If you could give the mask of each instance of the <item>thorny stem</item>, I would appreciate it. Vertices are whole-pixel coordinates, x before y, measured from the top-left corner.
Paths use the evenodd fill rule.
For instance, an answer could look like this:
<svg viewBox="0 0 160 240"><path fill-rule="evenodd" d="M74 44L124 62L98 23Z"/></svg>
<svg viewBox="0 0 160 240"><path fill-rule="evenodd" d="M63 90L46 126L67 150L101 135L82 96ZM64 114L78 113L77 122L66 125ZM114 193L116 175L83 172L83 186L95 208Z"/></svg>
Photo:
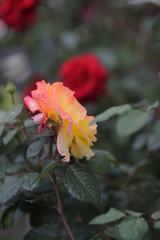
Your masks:
<svg viewBox="0 0 160 240"><path fill-rule="evenodd" d="M54 190L55 190L57 201L57 205L59 206L56 206L58 207L52 206L56 209L60 216L67 231L71 239L71 240L75 240L75 239L69 226L64 215L63 211L60 197L56 181L54 178L53 179L49 173L47 173L47 176L49 180L50 180L53 185ZM38 159L38 163L40 164L42 168L44 168L43 163L39 160L41 159Z"/></svg>

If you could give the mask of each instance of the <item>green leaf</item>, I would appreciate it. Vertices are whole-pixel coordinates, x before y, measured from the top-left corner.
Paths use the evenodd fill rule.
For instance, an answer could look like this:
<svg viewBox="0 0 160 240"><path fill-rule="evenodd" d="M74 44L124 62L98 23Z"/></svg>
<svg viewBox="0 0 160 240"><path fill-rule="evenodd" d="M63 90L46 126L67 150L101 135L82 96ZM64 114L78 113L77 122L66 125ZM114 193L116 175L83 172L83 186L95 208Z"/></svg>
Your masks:
<svg viewBox="0 0 160 240"><path fill-rule="evenodd" d="M27 158L30 158L38 155L42 149L43 145L43 142L39 140L40 141L33 142L28 148L26 154Z"/></svg>
<svg viewBox="0 0 160 240"><path fill-rule="evenodd" d="M160 120L159 120L155 122L154 129L155 134L160 138Z"/></svg>
<svg viewBox="0 0 160 240"><path fill-rule="evenodd" d="M155 229L160 229L160 221L158 221L154 222L154 225L153 225Z"/></svg>
<svg viewBox="0 0 160 240"><path fill-rule="evenodd" d="M31 173L28 173L20 177L19 178L22 188L26 190L31 191L38 185L39 181L39 179L37 179L39 176L39 173L35 172ZM36 179L38 180L36 182L35 179Z"/></svg>
<svg viewBox="0 0 160 240"><path fill-rule="evenodd" d="M160 219L160 210L158 210L152 214L151 217L152 219L156 220Z"/></svg>
<svg viewBox="0 0 160 240"><path fill-rule="evenodd" d="M3 214L1 218L2 223L3 227L3 228L7 228L8 229L12 227L13 226L14 218L14 214L16 209L15 207L11 207L7 209L6 209Z"/></svg>
<svg viewBox="0 0 160 240"><path fill-rule="evenodd" d="M8 132L7 133L3 138L3 141L4 145L7 145L14 137L17 133L18 131L18 129L15 129L11 130Z"/></svg>
<svg viewBox="0 0 160 240"><path fill-rule="evenodd" d="M125 114L124 115L119 117L117 124L117 133L121 136L123 137L128 136L136 132L142 128L146 123L149 116L149 113L142 110L131 110Z"/></svg>
<svg viewBox="0 0 160 240"><path fill-rule="evenodd" d="M31 230L24 238L24 240L56 240L58 239L57 234L57 232L54 226L48 225L43 225L45 226L38 227ZM90 235L91 237L91 232L89 227L81 224L76 224L78 225L71 226L71 230L76 240L80 240L89 239ZM61 238L59 239L66 240L70 240L70 238L66 230L64 229L61 233Z"/></svg>
<svg viewBox="0 0 160 240"><path fill-rule="evenodd" d="M1 170L5 173L9 174L13 174L17 173L22 166L20 165L22 164L18 164L17 162L17 164L9 162L7 162L1 165Z"/></svg>
<svg viewBox="0 0 160 240"><path fill-rule="evenodd" d="M94 150L95 155L87 162L87 166L93 171L98 174L103 175L109 174L110 170L110 164L113 159L115 162L115 159L110 152L103 150Z"/></svg>
<svg viewBox="0 0 160 240"><path fill-rule="evenodd" d="M3 180L6 176L5 172L1 169L0 172L0 180Z"/></svg>
<svg viewBox="0 0 160 240"><path fill-rule="evenodd" d="M128 215L132 217L137 217L138 218L144 214L142 213L136 212L128 210L124 210L127 214Z"/></svg>
<svg viewBox="0 0 160 240"><path fill-rule="evenodd" d="M26 119L24 122L24 126L27 128L35 126L36 124L33 120L29 119Z"/></svg>
<svg viewBox="0 0 160 240"><path fill-rule="evenodd" d="M24 240L56 240L57 238L56 230L55 230L53 226L49 226L45 225L45 226L38 227L34 229L31 230L24 238Z"/></svg>
<svg viewBox="0 0 160 240"><path fill-rule="evenodd" d="M4 123L5 115L6 117L6 112L2 110L0 110L0 123Z"/></svg>
<svg viewBox="0 0 160 240"><path fill-rule="evenodd" d="M50 171L57 165L59 161L53 162L53 159L52 161L48 163L39 175L32 183L33 184L35 184L38 180L44 176L46 176L46 174Z"/></svg>
<svg viewBox="0 0 160 240"><path fill-rule="evenodd" d="M153 151L155 151L160 148L160 139L157 135L153 134L151 134L148 140L147 146L148 144L148 150Z"/></svg>
<svg viewBox="0 0 160 240"><path fill-rule="evenodd" d="M159 106L159 101L157 101L152 104L153 105L148 106L147 110L150 111L153 109L160 107Z"/></svg>
<svg viewBox="0 0 160 240"><path fill-rule="evenodd" d="M4 121L5 123L9 123L17 117L19 116L23 109L23 104L16 104L18 105L14 105L8 112L5 116L5 120Z"/></svg>
<svg viewBox="0 0 160 240"><path fill-rule="evenodd" d="M103 240L104 239L103 236L105 234L99 233L95 235L90 238L89 240Z"/></svg>
<svg viewBox="0 0 160 240"><path fill-rule="evenodd" d="M0 124L0 135L1 137L4 131L4 126L5 128L4 124Z"/></svg>
<svg viewBox="0 0 160 240"><path fill-rule="evenodd" d="M152 3L156 4L160 6L160 4L159 0L130 0L130 4L136 4L134 5L142 4L146 4L149 3L147 4Z"/></svg>
<svg viewBox="0 0 160 240"><path fill-rule="evenodd" d="M123 163L121 163L119 167L119 169L123 172L128 174L132 173L133 170L133 166Z"/></svg>
<svg viewBox="0 0 160 240"><path fill-rule="evenodd" d="M98 182L96 178L92 172L85 166L84 166L77 163L72 165L68 168L64 177L64 182L67 189L71 195L81 201L94 203L97 204L99 203L100 197L100 187Z"/></svg>
<svg viewBox="0 0 160 240"><path fill-rule="evenodd" d="M106 231L105 230L105 234L110 236L116 239L117 240L143 240L148 230L148 225L144 219L142 218L127 218L129 219L125 219L120 223L119 224L112 227L108 227Z"/></svg>
<svg viewBox="0 0 160 240"><path fill-rule="evenodd" d="M102 113L96 116L92 122L91 124L95 123L93 122L98 122L105 121L112 117L116 115L120 115L123 114L128 111L131 110L131 106L128 104L126 104L124 105L112 107L108 109Z"/></svg>
<svg viewBox="0 0 160 240"><path fill-rule="evenodd" d="M13 198L18 192L20 188L20 184L17 176L8 176L8 178L7 176L2 184L1 182L0 189L0 204L4 204L9 200Z"/></svg>
<svg viewBox="0 0 160 240"><path fill-rule="evenodd" d="M100 215L91 220L89 224L94 225L92 224L96 224L97 225L110 223L118 220L126 216L125 213L114 208L110 208L110 210L105 214Z"/></svg>
<svg viewBox="0 0 160 240"><path fill-rule="evenodd" d="M148 139L148 135L149 137L148 133L140 133L134 140L133 145L132 145L134 150L139 150L143 148L146 144Z"/></svg>

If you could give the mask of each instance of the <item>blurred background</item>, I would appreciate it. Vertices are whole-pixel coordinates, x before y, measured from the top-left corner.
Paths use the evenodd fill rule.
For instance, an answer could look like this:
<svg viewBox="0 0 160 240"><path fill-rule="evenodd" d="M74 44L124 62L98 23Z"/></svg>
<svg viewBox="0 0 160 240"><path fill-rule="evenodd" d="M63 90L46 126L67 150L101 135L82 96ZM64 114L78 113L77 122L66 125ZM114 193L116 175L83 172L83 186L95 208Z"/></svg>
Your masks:
<svg viewBox="0 0 160 240"><path fill-rule="evenodd" d="M76 92L78 101L84 104L90 114L95 115L110 107L127 103L143 105L160 99L160 63L159 59L160 53L160 0L154 0L43 0L6 0L0 4L0 109L8 110L12 104L9 94L4 90L7 83L8 75L17 87L16 102L23 101L23 97L30 94L31 90L35 89L35 82L43 79L47 82L63 81L66 86L70 86L75 91L85 92L86 96L80 96ZM142 154L141 152L135 152L131 147L133 139L121 139L114 133L114 120L107 123L109 124L100 124L98 130L98 136L97 147L111 150L118 159L119 162L132 163L136 162ZM116 207L126 207L128 203L135 210L145 211L150 209L152 201L148 197L146 189L141 194L146 194L146 203L133 197L132 201L129 203L123 191L115 191L108 186L108 195L103 194L102 198L107 199L107 206L115 204ZM155 207L160 206L160 199L154 195ZM156 164L152 174L159 176L157 165ZM28 230L28 220L26 225ZM152 167L154 168L155 161ZM90 87L94 84L93 88Z"/></svg>
<svg viewBox="0 0 160 240"><path fill-rule="evenodd" d="M1 100L0 104L2 108L8 108L9 102L4 95L3 86L5 86L7 81L7 76L10 75L11 80L16 84L20 97L24 95L25 89L31 86L38 79L44 79L49 82L60 81L62 80L59 73L62 65L64 62L74 56L78 56L82 54L93 54L98 58L110 75L106 80L106 94L97 98L97 102L101 100L101 108L112 105L138 101L144 99L153 101L159 99L159 87L160 83L159 78L160 21L160 5L159 1L139 0L76 0L55 0L27 1L18 1L6 0L9 6L0 8L0 82L1 86L0 95ZM6 10L7 7L11 9Z"/></svg>

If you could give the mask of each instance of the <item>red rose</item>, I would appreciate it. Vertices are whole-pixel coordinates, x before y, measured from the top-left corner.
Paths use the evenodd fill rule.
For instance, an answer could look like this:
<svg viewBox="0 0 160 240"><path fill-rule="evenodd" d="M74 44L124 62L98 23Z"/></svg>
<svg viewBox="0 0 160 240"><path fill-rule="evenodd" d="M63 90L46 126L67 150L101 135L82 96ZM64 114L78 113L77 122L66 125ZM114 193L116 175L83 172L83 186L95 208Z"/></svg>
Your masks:
<svg viewBox="0 0 160 240"><path fill-rule="evenodd" d="M36 18L35 11L38 5L38 0L0 0L0 16L3 21L9 26L10 26L19 31L23 30L27 25L31 24L36 21L35 20Z"/></svg>
<svg viewBox="0 0 160 240"><path fill-rule="evenodd" d="M75 97L80 101L96 101L98 97L106 92L106 80L108 79L109 75L108 71L102 66L100 62L96 56L92 54L84 54L86 55L82 55L75 57L71 58L62 64L60 71L60 75L65 86L66 86L72 90L75 91Z"/></svg>

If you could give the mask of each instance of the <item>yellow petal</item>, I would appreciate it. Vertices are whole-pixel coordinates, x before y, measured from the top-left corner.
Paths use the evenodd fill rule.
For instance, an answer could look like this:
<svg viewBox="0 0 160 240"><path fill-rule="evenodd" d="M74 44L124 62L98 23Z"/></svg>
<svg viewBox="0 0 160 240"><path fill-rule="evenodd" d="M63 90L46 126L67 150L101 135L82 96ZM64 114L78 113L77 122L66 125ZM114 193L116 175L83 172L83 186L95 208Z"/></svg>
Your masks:
<svg viewBox="0 0 160 240"><path fill-rule="evenodd" d="M90 147L85 144L77 135L76 137L76 142L77 148L80 153L81 154L87 158L87 160L93 156L94 156L94 152L90 149Z"/></svg>
<svg viewBox="0 0 160 240"><path fill-rule="evenodd" d="M64 162L68 162L70 159L70 155L68 146L67 141L67 140L64 127L61 127L58 132L57 141L57 149L60 155L64 157L63 160Z"/></svg>
<svg viewBox="0 0 160 240"><path fill-rule="evenodd" d="M77 148L77 144L74 142L72 142L71 147L71 153L74 157L78 159L82 159L84 156L84 155L80 153L79 149Z"/></svg>

